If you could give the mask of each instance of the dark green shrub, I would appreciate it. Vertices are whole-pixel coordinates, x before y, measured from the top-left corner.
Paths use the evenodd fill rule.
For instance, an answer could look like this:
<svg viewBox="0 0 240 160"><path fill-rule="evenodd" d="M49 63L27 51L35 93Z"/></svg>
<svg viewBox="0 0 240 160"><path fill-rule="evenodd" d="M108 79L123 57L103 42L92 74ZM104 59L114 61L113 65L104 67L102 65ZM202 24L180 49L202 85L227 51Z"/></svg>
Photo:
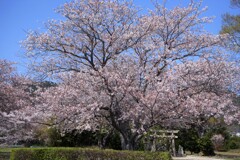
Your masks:
<svg viewBox="0 0 240 160"><path fill-rule="evenodd" d="M88 149L66 148L36 148L34 149L14 149L11 154L11 160L171 160L171 155L167 152L153 152L131 151L126 151L106 150Z"/></svg>
<svg viewBox="0 0 240 160"><path fill-rule="evenodd" d="M227 145L228 145L229 149L239 149L240 147L240 137L234 136L230 138Z"/></svg>
<svg viewBox="0 0 240 160"><path fill-rule="evenodd" d="M228 143L229 145L230 135L228 129L226 128L227 127L221 124L214 126L210 129L209 129L205 135L206 138L207 136L210 140L214 135L222 135L224 139L224 142L220 145L219 143L219 146L213 145L215 148L215 150L220 151L225 151L229 150L229 146Z"/></svg>
<svg viewBox="0 0 240 160"><path fill-rule="evenodd" d="M204 132L199 132L198 128L193 126L192 128L188 129L183 129L178 133L178 137L179 137L176 142L177 148L179 144L180 145L186 150L190 151L192 153L199 153L201 150L204 154L205 155L214 155L214 146L211 140L211 138L215 135L221 134L224 138L224 141L221 146L220 146L216 148L216 145L215 148L219 151L226 151L232 146L231 148L237 147L238 146L236 142L235 144L235 141L230 141L229 143L230 135L227 129L224 125L220 124L219 125L211 126L213 127L204 130ZM239 141L240 142L240 138ZM240 147L240 143L239 144Z"/></svg>
<svg viewBox="0 0 240 160"><path fill-rule="evenodd" d="M91 146L95 145L94 146L98 145L98 138L96 134L96 133L89 131L84 131L80 133L76 130L73 130L73 131L65 133L65 135L61 137L60 136L60 141L59 146L64 147L74 147Z"/></svg>
<svg viewBox="0 0 240 160"><path fill-rule="evenodd" d="M96 133L89 131L84 131L80 133L79 131L75 130L74 130L67 132L63 135L61 135L60 131L56 128L51 128L41 127L43 128L39 128L36 132L36 139L38 139L42 142L45 142L40 146L57 147L76 147L89 146L96 145L98 144L98 140L96 134Z"/></svg>
<svg viewBox="0 0 240 160"><path fill-rule="evenodd" d="M10 154L10 152L0 152L0 160L9 160Z"/></svg>
<svg viewBox="0 0 240 160"><path fill-rule="evenodd" d="M114 132L109 138L107 141L106 146L108 148L110 148L116 150L121 150L121 144L120 135L119 134Z"/></svg>
<svg viewBox="0 0 240 160"><path fill-rule="evenodd" d="M202 151L204 156L213 156L215 155L214 150L213 144L212 143L209 137L207 136L203 136L205 137L200 138L198 141L199 146L201 151Z"/></svg>
<svg viewBox="0 0 240 160"><path fill-rule="evenodd" d="M178 137L179 137L176 141L177 148L179 144L180 145L185 149L183 150L187 150L191 152L192 153L199 153L200 151L199 144L198 146L198 141L199 137L197 131L193 128L189 128L191 129L184 129L180 130L179 134L178 132Z"/></svg>
<svg viewBox="0 0 240 160"><path fill-rule="evenodd" d="M38 131L37 139L39 139L44 142L45 142L45 146L52 147L79 147L96 146L99 144L99 140L105 136L104 133L95 132L89 131L84 131L80 133L79 131L75 130L74 130L67 132L63 135L61 135L59 131L55 128L50 128L46 129L42 128L44 129ZM121 150L121 146L120 137L116 132L113 132L107 139L105 148L109 148L117 150ZM39 145L44 146L44 143Z"/></svg>
<svg viewBox="0 0 240 160"><path fill-rule="evenodd" d="M44 142L37 139L28 139L24 140L21 140L17 142L17 145L22 145L26 147L35 146L44 146Z"/></svg>

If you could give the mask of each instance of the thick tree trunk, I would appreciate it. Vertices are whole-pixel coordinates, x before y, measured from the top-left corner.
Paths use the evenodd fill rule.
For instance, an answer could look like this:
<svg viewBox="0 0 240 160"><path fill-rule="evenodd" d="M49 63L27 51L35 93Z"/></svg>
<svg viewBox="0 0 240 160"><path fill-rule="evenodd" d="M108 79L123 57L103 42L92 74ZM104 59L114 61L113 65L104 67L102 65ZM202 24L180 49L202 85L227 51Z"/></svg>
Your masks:
<svg viewBox="0 0 240 160"><path fill-rule="evenodd" d="M105 149L106 148L106 144L108 139L112 134L112 131L107 132L106 134L102 134L101 136L101 133L98 139L98 144L101 149Z"/></svg>
<svg viewBox="0 0 240 160"><path fill-rule="evenodd" d="M133 150L137 149L138 142L138 138L136 137L128 136L120 134L121 142L121 146L122 150Z"/></svg>

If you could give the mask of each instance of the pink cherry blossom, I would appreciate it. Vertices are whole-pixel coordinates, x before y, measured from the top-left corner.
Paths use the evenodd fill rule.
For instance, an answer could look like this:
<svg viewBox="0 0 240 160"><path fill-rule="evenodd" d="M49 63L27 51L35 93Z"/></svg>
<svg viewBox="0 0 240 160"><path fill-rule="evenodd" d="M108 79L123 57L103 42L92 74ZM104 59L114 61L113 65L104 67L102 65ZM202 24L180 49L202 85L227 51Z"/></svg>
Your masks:
<svg viewBox="0 0 240 160"><path fill-rule="evenodd" d="M221 46L226 36L212 35L204 30L204 24L210 22L211 18L200 18L201 14L205 9L201 10L199 3L192 2L184 8L176 7L170 11L157 3L154 10L142 16L133 4L126 1L116 0L92 0L88 1L79 0L66 4L57 11L65 17L65 21L48 21L46 33L30 32L23 44L29 57L39 57L31 67L34 71L54 78L58 85L45 90L39 90L35 100L35 105L26 107L23 112L33 122L45 122L51 119L63 132L74 129L83 130L115 129L121 136L123 149L134 149L139 141L148 130L155 126L166 127L183 127L193 123L201 125L200 117L226 117L227 122L234 121L239 115L237 109L232 103L231 97L239 90L239 69L236 63L226 58L227 54Z"/></svg>

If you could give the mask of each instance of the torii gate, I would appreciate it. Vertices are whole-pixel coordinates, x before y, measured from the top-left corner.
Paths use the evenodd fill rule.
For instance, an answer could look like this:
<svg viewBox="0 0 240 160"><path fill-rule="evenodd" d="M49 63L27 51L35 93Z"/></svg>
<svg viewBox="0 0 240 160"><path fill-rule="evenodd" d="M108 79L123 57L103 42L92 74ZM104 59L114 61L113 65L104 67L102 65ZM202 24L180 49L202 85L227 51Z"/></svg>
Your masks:
<svg viewBox="0 0 240 160"><path fill-rule="evenodd" d="M176 134L180 131L178 130L150 130L150 133L153 133L149 136L153 138L153 148L152 146L151 151L156 151L156 139L165 138L169 138L171 142L171 145L173 156L176 156L175 140L175 138L177 138L179 137L174 134Z"/></svg>

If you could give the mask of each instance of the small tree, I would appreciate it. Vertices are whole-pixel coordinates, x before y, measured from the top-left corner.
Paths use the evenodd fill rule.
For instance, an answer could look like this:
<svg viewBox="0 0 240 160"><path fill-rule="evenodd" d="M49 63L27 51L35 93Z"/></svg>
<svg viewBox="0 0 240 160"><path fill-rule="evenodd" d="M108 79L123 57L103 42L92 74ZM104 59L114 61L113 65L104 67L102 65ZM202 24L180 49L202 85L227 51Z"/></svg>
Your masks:
<svg viewBox="0 0 240 160"><path fill-rule="evenodd" d="M222 150L224 145L224 140L225 140L223 136L220 134L216 134L212 136L211 140L214 146L214 149L218 151Z"/></svg>

